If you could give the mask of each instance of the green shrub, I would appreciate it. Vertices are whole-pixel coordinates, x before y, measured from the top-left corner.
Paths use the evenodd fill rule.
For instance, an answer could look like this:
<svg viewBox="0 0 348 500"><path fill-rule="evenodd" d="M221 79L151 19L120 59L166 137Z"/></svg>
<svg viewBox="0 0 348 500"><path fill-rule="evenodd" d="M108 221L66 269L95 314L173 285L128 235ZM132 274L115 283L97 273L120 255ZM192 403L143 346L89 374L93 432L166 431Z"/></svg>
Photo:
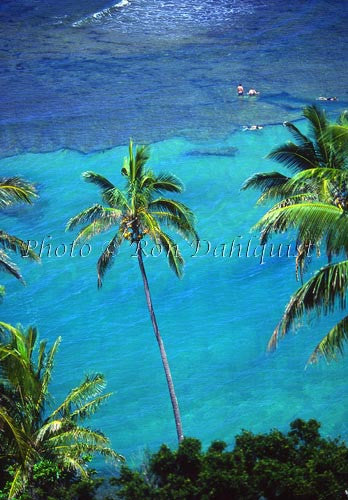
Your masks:
<svg viewBox="0 0 348 500"><path fill-rule="evenodd" d="M112 483L118 487L118 497L125 500L234 500L257 500L262 497L268 499L338 500L346 498L345 490L348 486L348 448L342 441L322 439L319 433L320 424L314 420L305 421L298 419L291 423L291 430L286 434L274 430L267 434L256 435L245 430L237 437L234 449L228 452L226 443L214 441L206 452L202 451L201 443L196 439L186 438L175 452L163 444L158 452L151 456L147 468L142 471L134 471L123 465L119 478L113 479Z"/></svg>

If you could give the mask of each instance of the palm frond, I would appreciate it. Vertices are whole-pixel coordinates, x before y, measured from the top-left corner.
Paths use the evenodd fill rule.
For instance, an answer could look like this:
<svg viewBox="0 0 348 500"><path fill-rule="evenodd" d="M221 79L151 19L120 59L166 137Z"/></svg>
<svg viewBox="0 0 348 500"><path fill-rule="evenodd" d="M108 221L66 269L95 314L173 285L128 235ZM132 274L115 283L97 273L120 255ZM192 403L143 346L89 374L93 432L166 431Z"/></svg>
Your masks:
<svg viewBox="0 0 348 500"><path fill-rule="evenodd" d="M124 169L126 169L128 173L130 183L134 182L136 177L135 172L136 174L135 165L135 161L133 149L133 143L132 139L130 139L128 148L129 156L129 157L124 160L124 165L121 172L123 173ZM126 162L127 165L125 165Z"/></svg>
<svg viewBox="0 0 348 500"><path fill-rule="evenodd" d="M348 147L348 123L344 125L342 124L331 124L328 128L327 136L326 137L331 140L336 144L336 148L338 149L342 149L346 150Z"/></svg>
<svg viewBox="0 0 348 500"><path fill-rule="evenodd" d="M119 189L115 187L107 190L103 193L102 197L105 203L107 203L110 207L118 209L123 212L124 211L129 210L129 207L127 199L124 193Z"/></svg>
<svg viewBox="0 0 348 500"><path fill-rule="evenodd" d="M123 165L121 169L121 174L126 177L129 177L130 173L129 168L129 160L128 158L124 158Z"/></svg>
<svg viewBox="0 0 348 500"><path fill-rule="evenodd" d="M91 223L80 230L74 241L75 244L81 241L86 241L97 235L107 231L113 226L113 220L107 217L106 218L97 220Z"/></svg>
<svg viewBox="0 0 348 500"><path fill-rule="evenodd" d="M69 394L58 408L51 413L50 419L55 419L56 415L60 414L63 415L69 415L72 411L72 405L79 405L84 404L86 398L92 398L100 395L102 391L105 387L105 377L101 374L95 374L93 375L86 375L82 383L77 387L71 390Z"/></svg>
<svg viewBox="0 0 348 500"><path fill-rule="evenodd" d="M135 164L134 179L141 179L143 172L144 167L150 156L150 151L148 146L144 145L140 146L136 146Z"/></svg>
<svg viewBox="0 0 348 500"><path fill-rule="evenodd" d="M0 178L0 207L3 208L12 205L13 203L22 202L31 204L37 196L36 190L34 185L24 180L19 177L12 177L10 178Z"/></svg>
<svg viewBox="0 0 348 500"><path fill-rule="evenodd" d="M54 434L55 434L63 428L66 424L63 419L54 419L56 420L51 420L43 425L41 427L38 431L35 438L35 442L38 443L45 440L49 435Z"/></svg>
<svg viewBox="0 0 348 500"><path fill-rule="evenodd" d="M180 218L184 221L189 225L193 227L195 220L193 212L185 205L179 201L165 198L159 198L152 201L149 205L149 209L150 213L153 211L166 211Z"/></svg>
<svg viewBox="0 0 348 500"><path fill-rule="evenodd" d="M97 453L106 458L110 458L112 461L116 462L125 461L124 457L105 445L96 445L84 443L73 443L75 444L57 446L56 449L62 452L64 457L68 457L71 459L75 459L81 456L88 454L95 454Z"/></svg>
<svg viewBox="0 0 348 500"><path fill-rule="evenodd" d="M66 230L72 230L78 226L86 223L90 224L94 222L101 221L107 222L111 224L118 220L121 215L121 211L113 208L106 208L99 204L96 204L84 210L74 217L69 220L66 227Z"/></svg>
<svg viewBox="0 0 348 500"><path fill-rule="evenodd" d="M6 407L0 406L0 421L2 430L10 441L13 439L20 454L22 463L24 463L30 451L30 447L28 444L26 437L17 421L7 412Z"/></svg>
<svg viewBox="0 0 348 500"><path fill-rule="evenodd" d="M312 149L304 150L302 148L291 142L287 142L287 143L283 145L273 149L267 156L267 158L274 160L283 164L291 170L291 171L296 172L302 171L309 168L315 168L319 166L317 157L313 154Z"/></svg>
<svg viewBox="0 0 348 500"><path fill-rule="evenodd" d="M87 171L82 174L83 179L87 182L92 183L96 185L100 188L102 189L102 193L115 187L109 180L101 175L96 173L92 171Z"/></svg>
<svg viewBox="0 0 348 500"><path fill-rule="evenodd" d="M24 465L20 465L20 466L16 468L14 473L9 492L9 497L8 495L9 500L15 499L19 493L21 493L27 483L27 476Z"/></svg>
<svg viewBox="0 0 348 500"><path fill-rule="evenodd" d="M324 140L330 145L332 151L337 158L336 162L337 164L337 168L347 168L348 144L348 123L346 124L330 124L327 129L324 136Z"/></svg>
<svg viewBox="0 0 348 500"><path fill-rule="evenodd" d="M28 243L15 236L13 236L3 231L0 231L0 246L6 250L10 250L15 253L21 255L22 257L29 258L36 261L40 261L40 257L31 249L29 247Z"/></svg>
<svg viewBox="0 0 348 500"><path fill-rule="evenodd" d="M174 230L187 241L191 243L199 241L199 237L193 226L186 221L179 217L172 214L172 213L164 211L151 211L151 215L156 218L159 222L164 224L170 228ZM156 233L150 235L154 239L155 239Z"/></svg>
<svg viewBox="0 0 348 500"><path fill-rule="evenodd" d="M82 445L93 445L104 446L109 443L109 439L101 432L92 430L88 428L77 426L70 426L70 428L61 432L58 432L49 437L48 440L49 445L57 449L60 446L65 446L70 447L73 445L78 443Z"/></svg>
<svg viewBox="0 0 348 500"><path fill-rule="evenodd" d="M38 333L36 328L31 326L27 328L25 339L26 350L28 354L29 359L31 359L36 342Z"/></svg>
<svg viewBox="0 0 348 500"><path fill-rule="evenodd" d="M130 139L129 146L129 157L127 160L128 165L122 168L122 173L124 174L128 173L130 183L134 183L136 180L140 180L142 178L145 164L149 158L149 146L136 146L135 156L134 153L133 143Z"/></svg>
<svg viewBox="0 0 348 500"><path fill-rule="evenodd" d="M98 280L98 286L101 286L105 271L112 265L114 257L124 237L134 242L139 241L148 234L157 244L160 226L162 222L185 238L192 240L197 240L198 236L194 228L194 215L188 207L177 201L160 197L154 200L154 197L166 191L180 193L183 189L183 185L177 177L171 174L164 173L156 174L149 168L144 168L149 158L149 146L133 146L133 141L129 140L129 156L124 161L121 172L126 178L126 186L124 191L117 188L106 179L92 172L86 172L84 175L88 181L93 182L103 189L102 200L109 205L114 212L109 212L99 204L92 206L69 220L67 227L68 231L81 224L87 224L80 231L75 240L88 239L114 226L118 226L118 232L100 257L97 264ZM178 259L170 257L173 266L177 267L175 263Z"/></svg>
<svg viewBox="0 0 348 500"><path fill-rule="evenodd" d="M264 243L270 234L275 233L281 233L294 228L298 230L298 238L301 242L305 240L315 242L320 241L326 233L331 233L331 229L336 229L338 234L336 239L330 240L330 246L327 250L336 252L343 248L348 247L348 241L345 235L348 235L348 219L340 208L328 204L313 202L305 202L297 204L291 205L269 210L252 229L261 230L261 239ZM342 234L341 230L345 231Z"/></svg>
<svg viewBox="0 0 348 500"><path fill-rule="evenodd" d="M38 410L42 407L47 396L48 391L48 387L51 380L54 363L54 359L62 339L58 337L47 355L45 364L44 369L41 380L41 388L39 397L36 404L36 409Z"/></svg>
<svg viewBox="0 0 348 500"><path fill-rule="evenodd" d="M184 187L181 181L174 175L165 173L161 173L155 176L151 171L147 171L146 175L144 175L141 181L140 187L141 189L145 188L150 189L156 192L174 192L179 193L183 191Z"/></svg>
<svg viewBox="0 0 348 500"><path fill-rule="evenodd" d="M44 367L45 357L46 359L46 353L47 341L45 340L40 342L39 349L37 364L37 373L40 378L41 372L42 371Z"/></svg>
<svg viewBox="0 0 348 500"><path fill-rule="evenodd" d="M309 280L295 292L286 308L282 318L273 333L267 347L271 350L276 347L279 337L287 334L296 320L300 320L304 314L314 310L320 311L325 315L333 311L337 304L341 309L345 309L346 303L346 292L348 284L348 260L334 264L330 264L322 268Z"/></svg>
<svg viewBox="0 0 348 500"><path fill-rule="evenodd" d="M329 332L319 343L311 355L307 364L316 363L321 355L323 356L329 361L337 358L336 357L337 353L343 355L344 351L344 345L348 340L348 316L346 316L332 328Z"/></svg>
<svg viewBox="0 0 348 500"><path fill-rule="evenodd" d="M290 178L278 172L273 172L257 173L248 178L243 184L240 190L255 189L259 189L264 192L268 190L273 187L283 186Z"/></svg>
<svg viewBox="0 0 348 500"><path fill-rule="evenodd" d="M23 342L23 335L21 331L17 328L7 323L0 321L0 331L2 332L6 332L11 335L9 336L17 342Z"/></svg>
<svg viewBox="0 0 348 500"><path fill-rule="evenodd" d="M156 237L157 233L160 229L159 221L156 220L155 216L151 213L145 210L144 210L139 213L140 220L144 230L146 230L150 238L156 243L157 243Z"/></svg>
<svg viewBox="0 0 348 500"><path fill-rule="evenodd" d="M271 188L267 191L263 193L259 199L258 199L256 204L259 205L266 203L270 199L276 199L283 198L272 206L272 211L289 205L298 204L311 201L316 202L318 201L318 197L317 193L305 191L297 193L297 188L293 189L293 192L298 194L291 194L291 189L285 186L282 188Z"/></svg>
<svg viewBox="0 0 348 500"><path fill-rule="evenodd" d="M297 174L287 182L287 185L293 187L297 186L298 190L305 185L317 183L322 183L323 181L327 181L333 184L339 188L345 187L348 183L348 171L334 168L329 168L322 167L320 168L308 169L308 170L301 172Z"/></svg>
<svg viewBox="0 0 348 500"><path fill-rule="evenodd" d="M343 126L348 126L348 111L347 109L343 111L342 112L339 117L337 121L337 124Z"/></svg>
<svg viewBox="0 0 348 500"><path fill-rule="evenodd" d="M311 140L298 129L295 125L290 122L285 122L284 124L285 126L289 131L297 142L298 146L309 152L311 157L315 158L315 149L313 144Z"/></svg>
<svg viewBox="0 0 348 500"><path fill-rule="evenodd" d="M101 404L102 404L108 399L109 399L112 393L107 393L92 400L73 411L70 415L71 421L82 420L91 416L97 411Z"/></svg>
<svg viewBox="0 0 348 500"><path fill-rule="evenodd" d="M329 124L324 110L314 105L310 105L305 107L303 111L303 116L308 119L311 134L315 140L316 145L317 149L316 153L317 157L321 158L324 165L329 165L330 155L329 148L324 136Z"/></svg>
<svg viewBox="0 0 348 500"><path fill-rule="evenodd" d="M117 254L120 246L123 240L123 233L120 229L109 243L98 260L97 264L98 286L99 289L102 285L102 281L106 271L112 267L114 258Z"/></svg>
<svg viewBox="0 0 348 500"><path fill-rule="evenodd" d="M61 456L62 463L65 469L71 470L76 472L77 474L86 479L88 479L89 476L87 471L83 465L81 464L79 460L66 454Z"/></svg>
<svg viewBox="0 0 348 500"><path fill-rule="evenodd" d="M178 278L182 278L183 272L184 260L180 252L178 247L175 243L167 234L162 231L158 231L156 236L157 240L162 246L166 252L168 260L170 266L173 270Z"/></svg>
<svg viewBox="0 0 348 500"><path fill-rule="evenodd" d="M304 274L307 269L308 265L310 251L313 247L316 249L317 255L320 255L320 247L317 242L314 244L310 241L298 241L296 244L297 253L295 261L295 267L296 279L301 281L303 284L303 278Z"/></svg>

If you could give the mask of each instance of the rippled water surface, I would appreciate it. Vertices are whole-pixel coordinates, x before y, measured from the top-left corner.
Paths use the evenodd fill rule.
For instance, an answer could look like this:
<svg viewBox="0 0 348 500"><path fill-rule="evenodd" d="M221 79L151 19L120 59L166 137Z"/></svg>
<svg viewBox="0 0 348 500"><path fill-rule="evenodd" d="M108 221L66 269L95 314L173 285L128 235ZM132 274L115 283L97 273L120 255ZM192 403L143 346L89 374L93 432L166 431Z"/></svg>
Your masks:
<svg viewBox="0 0 348 500"><path fill-rule="evenodd" d="M325 435L348 437L346 406L347 362L304 368L312 349L334 322L334 317L303 324L299 334L286 339L275 354L267 355L264 349L289 297L296 287L293 258L284 252L281 257L258 256L257 238L248 231L265 210L255 206L256 193L239 191L243 181L254 172L277 168L265 156L271 149L289 138L281 122L300 119L302 107L321 95L337 95L338 101L325 105L330 117L336 117L347 105L347 41L346 36L347 4L339 1L178 1L132 0L115 3L92 0L82 2L26 0L21 2L1 1L0 130L1 170L4 175L22 174L37 183L41 195L35 206L3 214L3 226L24 239L36 239L43 250L41 266L20 263L27 282L26 288L4 277L8 294L2 308L2 320L38 325L42 336L52 341L60 334L64 338L58 356L54 390L58 399L89 370L104 372L114 395L95 423L111 437L114 448L137 462L146 446L154 448L164 441L175 445L174 426L162 368L147 313L139 272L131 250L124 246L101 291L97 291L95 265L105 238L93 242L89 256L68 256L73 235L63 232L68 218L98 200L96 191L80 180L80 173L91 168L123 184L119 171L130 135L137 142L151 142L151 165L157 170L170 170L181 178L187 187L182 200L195 210L202 244L198 253L184 243L182 249L187 262L184 280L178 282L162 257L148 249L146 261L155 308L170 360L186 434L200 437L206 446L212 439L224 439L230 443L242 427L261 433L275 426L285 430L292 418L320 418ZM234 90L240 81L247 88L254 86L262 93L258 98L237 98ZM262 131L242 132L243 124L264 124ZM284 249L292 241L284 236ZM320 263L314 260L311 271Z"/></svg>
<svg viewBox="0 0 348 500"><path fill-rule="evenodd" d="M219 0L187 1L130 0L114 4L97 1L74 2L67 0L61 2L28 0L20 5L12 0L1 3L1 56L3 64L0 69L0 147L3 155L29 150L40 152L66 147L83 151L90 151L126 143L131 134L138 141L154 141L178 135L193 139L226 138L229 132L247 123L278 123L298 115L303 105L321 95L337 95L343 104L347 102L345 70L347 49L346 31L347 5L339 0L301 2ZM247 87L255 86L263 93L257 104L238 101L235 95L235 86L241 81Z"/></svg>

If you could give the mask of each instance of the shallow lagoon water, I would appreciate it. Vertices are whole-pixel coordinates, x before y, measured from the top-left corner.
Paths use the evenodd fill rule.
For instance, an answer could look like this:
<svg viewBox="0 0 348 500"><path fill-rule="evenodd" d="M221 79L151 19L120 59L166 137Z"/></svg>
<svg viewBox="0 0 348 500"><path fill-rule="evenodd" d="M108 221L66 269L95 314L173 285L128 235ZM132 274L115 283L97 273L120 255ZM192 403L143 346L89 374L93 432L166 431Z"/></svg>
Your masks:
<svg viewBox="0 0 348 500"><path fill-rule="evenodd" d="M95 265L105 237L92 241L89 256L68 256L73 234L63 232L67 219L98 199L98 192L79 178L83 171L92 169L122 183L119 173L130 134L138 142L152 142L150 163L157 171L170 170L181 178L187 187L182 200L196 211L202 246L198 253L185 243L181 244L186 263L184 280L177 280L163 257L150 254L145 260L161 331L165 342L180 404L185 434L199 437L206 446L212 439L224 439L230 444L243 427L261 433L275 426L285 431L293 418L319 418L325 435L348 437L346 410L346 361L303 368L313 348L334 322L335 317L304 323L298 334L283 341L276 353L266 354L265 347L291 293L296 289L293 257L265 257L261 265L260 257L246 256L248 241L252 252L258 240L249 230L265 210L255 206L256 192L240 192L241 183L254 172L280 168L263 157L276 145L290 138L281 123L286 119L299 119L302 107L321 94L337 94L340 100L325 107L334 118L345 107L347 96L341 63L347 55L345 37L338 37L334 57L326 40L341 33L346 13L341 2L296 2L291 6L270 2L224 2L221 11L193 12L188 3L161 3L147 2L146 24L138 23L140 9L145 8L145 2L133 0L121 14L89 19L89 15L110 7L98 1L75 5L65 2L57 4L29 1L19 14L11 1L2 4L3 14L14 21L1 26L3 39L17 32L3 57L1 108L1 150L6 157L0 161L2 175L20 174L38 183L40 196L34 206L5 214L3 227L22 237L52 245L50 258L45 247L41 265L20 263L28 286L3 278L9 292L2 307L2 320L14 323L37 324L42 338L64 337L58 354L53 391L58 401L87 371L102 371L107 377L109 390L116 392L94 421L111 438L114 448L136 463L147 446L154 450L162 441L175 446L175 430L163 370L147 313L140 275L131 249L124 246L101 290L97 291ZM233 93L238 79L263 91L259 99L238 99ZM241 132L242 125L254 123L268 125L258 132ZM235 241L234 255L220 256L223 245L229 250ZM289 234L279 241L285 246L291 243ZM72 23L87 18L79 28ZM68 253L60 258L64 243ZM242 245L239 258L236 245Z"/></svg>
<svg viewBox="0 0 348 500"><path fill-rule="evenodd" d="M278 320L290 294L296 287L293 252L287 257L284 249L282 258L270 257L268 248L263 258L251 256L258 238L248 231L264 210L254 207L255 193L238 191L244 178L270 163L261 159L274 143L285 139L286 131L280 126L250 133L236 132L225 142L204 144L205 148L228 148L238 144L238 152L232 157L189 155L203 146L177 138L153 144L151 162L158 171L165 168L175 172L184 182L187 188L182 199L196 211L202 246L198 251L183 242L181 247L186 259L185 277L180 282L169 269L163 256L152 255L150 246L145 260L159 323L166 345L181 408L185 434L200 437L206 446L212 439L225 439L229 444L243 427L260 433L276 426L284 430L293 418L321 418L325 435L347 437L345 413L347 365L344 361L327 366L324 362L304 370L306 362L316 343L334 320L325 320L303 327L298 335L288 337L274 354L265 353L266 343ZM139 272L131 248L123 247L101 290L97 291L95 265L105 237L91 243L91 253L81 258L77 248L73 257L68 254L73 235L63 232L67 218L96 200L97 191L80 180L80 172L92 168L122 183L118 170L127 149L121 146L107 152L87 155L68 151L43 154L29 154L2 160L1 167L4 172L13 170L39 183L41 196L35 206L15 219L16 234L41 241L45 238L41 265L21 264L28 286L7 282L9 292L3 307L3 320L26 324L37 324L43 337L52 340L62 334L63 340L58 356L54 391L58 400L86 371L101 371L107 376L108 389L116 393L95 421L112 439L113 446L136 462L145 446L153 449L163 441L175 445L174 423L161 363L148 316ZM14 220L10 215L6 221L7 228L13 228ZM285 236L281 241L285 247L292 241ZM59 257L63 252L62 242L67 246L67 255ZM226 243L225 258L220 252ZM48 242L53 246L48 258ZM233 240L236 249L230 257ZM212 244L209 254L207 240Z"/></svg>

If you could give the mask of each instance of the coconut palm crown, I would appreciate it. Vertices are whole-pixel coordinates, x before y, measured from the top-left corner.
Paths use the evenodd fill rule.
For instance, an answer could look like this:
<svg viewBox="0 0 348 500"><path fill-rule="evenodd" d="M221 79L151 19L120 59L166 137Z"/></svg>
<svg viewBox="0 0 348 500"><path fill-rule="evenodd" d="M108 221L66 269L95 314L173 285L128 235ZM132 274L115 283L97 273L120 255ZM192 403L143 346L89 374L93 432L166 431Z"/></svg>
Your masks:
<svg viewBox="0 0 348 500"><path fill-rule="evenodd" d="M284 122L285 127L290 131L296 142L289 141L282 145L275 148L268 154L267 158L277 161L285 166L293 173L292 177L275 171L254 174L243 183L242 190L253 188L261 190L261 195L257 203L261 204L270 200L277 201L271 210L304 202L323 202L341 206L345 201L347 189L346 174L347 161L346 146L343 140L338 140L337 137L343 137L335 131L335 127L340 130L347 121L346 111L340 115L337 125L333 127L331 122L327 118L325 112L313 104L304 108L303 115L307 120L309 131L308 136L303 134L295 125L289 122ZM319 253L319 242L297 237L296 277L303 279L303 274L306 268L308 250L314 245ZM264 227L261 236L261 243L265 244L271 231L271 227Z"/></svg>
<svg viewBox="0 0 348 500"><path fill-rule="evenodd" d="M30 326L27 330L0 322L0 459L5 459L12 469L8 495L10 499L15 498L19 492L27 491L30 486L34 465L43 460L50 460L57 464L62 471L71 471L83 477L88 477L85 455L98 453L114 461L124 460L121 456L112 450L108 438L100 432L84 426L84 421L94 414L103 402L109 398L111 394L103 394L105 380L102 374L87 375L79 385L70 391L66 398L55 409L49 390L55 356L61 340L60 336L47 352L47 341L40 341L36 357L37 329Z"/></svg>
<svg viewBox="0 0 348 500"><path fill-rule="evenodd" d="M245 182L244 188L259 186L264 190L260 201L270 198L278 198L278 202L266 213L254 227L261 232L261 241L265 242L271 234L297 230L297 240L300 250L297 261L303 264L307 256L307 250L313 246L317 248L323 243L328 261L328 265L322 268L295 292L285 309L284 313L269 342L269 349L275 348L280 338L289 332L304 315L314 311L326 315L338 307L345 310L348 279L347 260L331 263L334 256L339 259L348 257L348 132L347 113L342 113L336 125L328 122L323 112L312 106L305 109L304 115L309 119L315 141L306 140L305 136L299 135L300 146L281 146L268 155L298 170L293 177L277 183L274 173L270 174L268 180L264 181L262 176L268 174L257 174ZM309 362L316 362L321 355L330 360L343 353L344 345L348 338L348 317L343 317L323 338L318 344L310 357ZM297 129L292 126L291 130L298 135Z"/></svg>
<svg viewBox="0 0 348 500"><path fill-rule="evenodd" d="M103 200L107 207L96 204L85 210L69 220L66 229L71 230L81 224L85 225L80 231L75 241L89 239L95 235L108 230L112 227L117 226L117 232L110 241L97 263L98 279L98 286L102 286L102 280L107 269L111 267L114 258L122 242L126 241L137 244L145 237L150 237L157 244L162 246L168 255L169 263L177 276L181 278L184 262L178 247L169 235L163 231L162 224L190 241L197 238L194 228L194 217L192 211L181 202L163 197L162 192L182 193L183 186L179 179L170 174L162 173L157 175L145 165L149 158L149 149L145 146L137 147L134 155L132 140L129 146L129 158L125 159L121 172L126 179L125 190L121 190L107 179L99 174L89 171L82 174L85 180L98 186L101 190Z"/></svg>
<svg viewBox="0 0 348 500"><path fill-rule="evenodd" d="M343 112L338 119L337 126L333 127L323 110L314 105L304 107L303 115L306 119L309 129L309 134L305 135L292 122L284 122L284 126L289 130L296 142L289 141L275 148L267 155L268 159L274 160L284 165L293 175L302 174L301 181L308 180L309 174L305 172L320 168L341 170L347 168L347 157L343 141L334 140L338 133L334 130L340 130L347 121L347 113ZM309 182L289 183L293 178L278 172L256 173L246 180L242 186L243 190L252 188L259 189L262 193L257 203L265 202L270 199L283 199L305 193L317 196L317 187Z"/></svg>
<svg viewBox="0 0 348 500"><path fill-rule="evenodd" d="M148 282L143 261L142 240L146 237L165 250L169 264L178 277L182 277L184 261L178 247L170 235L164 231L163 227L177 233L190 242L198 239L194 226L194 216L191 210L185 205L177 200L164 197L162 193L182 193L183 186L179 179L173 175L166 173L155 174L146 164L149 158L149 147L139 145L134 153L133 142L129 142L129 157L125 159L121 171L125 179L125 189L121 190L110 181L99 174L89 171L82 174L85 180L98 186L101 190L102 199L106 206L95 204L69 220L67 230L73 230L79 225L83 225L75 241L88 239L114 227L116 231L97 262L98 287L101 287L105 273L111 266L120 246L124 241L136 245L138 262L143 280L145 294L152 324L159 347L169 390L175 419L177 434L179 442L183 439L183 434L181 420L173 383L166 354L155 316Z"/></svg>

